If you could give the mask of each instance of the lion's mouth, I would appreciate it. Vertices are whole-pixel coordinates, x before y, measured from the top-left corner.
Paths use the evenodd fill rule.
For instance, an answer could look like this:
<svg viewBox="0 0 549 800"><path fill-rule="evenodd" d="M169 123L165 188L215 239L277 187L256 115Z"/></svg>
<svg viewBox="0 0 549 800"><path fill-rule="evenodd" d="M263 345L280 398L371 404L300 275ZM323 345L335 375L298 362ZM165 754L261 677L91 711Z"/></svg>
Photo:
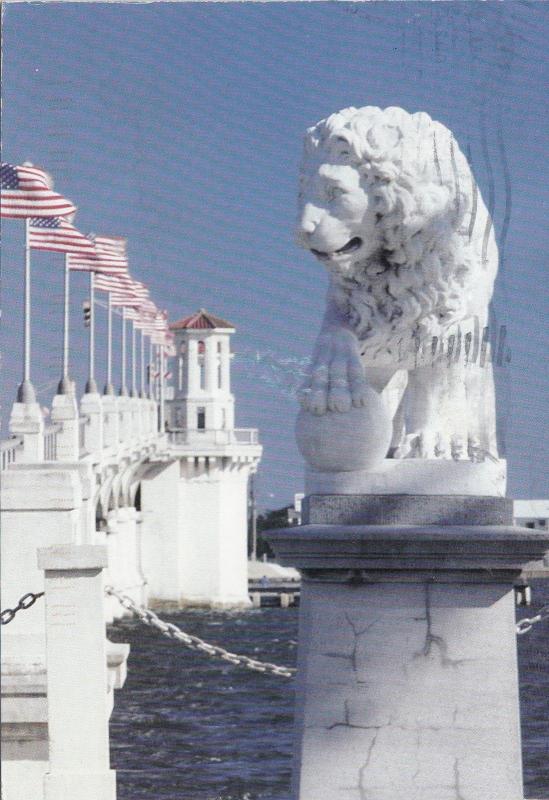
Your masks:
<svg viewBox="0 0 549 800"><path fill-rule="evenodd" d="M326 252L311 248L311 252L320 259L329 259L339 255L344 255L352 253L358 250L362 245L362 239L359 237L353 237L341 248L332 252Z"/></svg>

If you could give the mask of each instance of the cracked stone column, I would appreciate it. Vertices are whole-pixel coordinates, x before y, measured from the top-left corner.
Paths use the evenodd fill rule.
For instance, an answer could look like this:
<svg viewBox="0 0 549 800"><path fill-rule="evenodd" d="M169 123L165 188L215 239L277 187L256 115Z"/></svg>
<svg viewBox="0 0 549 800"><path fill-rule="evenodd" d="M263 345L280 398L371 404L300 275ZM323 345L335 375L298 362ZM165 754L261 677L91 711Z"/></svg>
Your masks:
<svg viewBox="0 0 549 800"><path fill-rule="evenodd" d="M513 582L526 562L541 558L549 546L549 534L511 526L511 501L493 497L442 497L399 495L308 496L303 526L268 533L279 561L302 570L293 796L294 800L523 800L514 599Z"/></svg>

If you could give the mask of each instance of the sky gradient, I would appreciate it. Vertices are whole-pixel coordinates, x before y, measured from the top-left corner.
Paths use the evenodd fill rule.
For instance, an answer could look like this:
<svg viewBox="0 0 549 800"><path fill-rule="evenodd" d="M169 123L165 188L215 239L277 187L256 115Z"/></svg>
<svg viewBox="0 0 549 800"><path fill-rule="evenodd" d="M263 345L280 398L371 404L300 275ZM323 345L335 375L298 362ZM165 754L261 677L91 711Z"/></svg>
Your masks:
<svg viewBox="0 0 549 800"><path fill-rule="evenodd" d="M495 324L507 326L512 363L497 371L499 417L508 461L510 496L547 497L547 349L547 96L548 5L539 3L276 3L20 4L4 6L3 81L3 160L16 164L28 159L52 173L56 188L79 206L75 224L83 231L128 236L131 272L149 285L154 300L175 320L202 306L235 323L233 381L239 427L258 426L265 449L258 482L259 506L273 508L289 503L302 486L302 464L293 437L296 375L310 354L323 310L327 279L317 261L294 244L297 179L304 130L324 116L349 105L399 105L411 112L422 110L447 125L470 158L483 197L493 212L501 259L494 300ZM33 379L43 405L49 406L61 371L62 255L33 254ZM20 378L22 341L22 222L6 220L3 225L3 427ZM72 370L82 392L85 379L86 343L80 308L86 293L86 276L76 275L72 295ZM98 312L97 383L104 383L104 313Z"/></svg>

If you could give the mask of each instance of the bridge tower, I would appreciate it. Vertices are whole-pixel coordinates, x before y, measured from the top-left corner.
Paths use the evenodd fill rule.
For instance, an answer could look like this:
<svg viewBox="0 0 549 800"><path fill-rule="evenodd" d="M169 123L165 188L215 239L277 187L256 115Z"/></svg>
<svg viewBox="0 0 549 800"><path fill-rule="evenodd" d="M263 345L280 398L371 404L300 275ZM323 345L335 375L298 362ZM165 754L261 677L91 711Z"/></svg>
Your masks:
<svg viewBox="0 0 549 800"><path fill-rule="evenodd" d="M165 469L150 473L141 483L141 505L145 524L154 526L154 536L146 538L152 547L155 541L160 549L157 553L145 554L151 601L155 605L200 606L232 608L249 604L247 573L248 478L256 469L262 453L256 430L235 428L234 401L230 386L231 336L235 330L233 324L201 309L195 313L169 325L175 336L176 353L171 365L173 393L166 403L168 450L171 461Z"/></svg>

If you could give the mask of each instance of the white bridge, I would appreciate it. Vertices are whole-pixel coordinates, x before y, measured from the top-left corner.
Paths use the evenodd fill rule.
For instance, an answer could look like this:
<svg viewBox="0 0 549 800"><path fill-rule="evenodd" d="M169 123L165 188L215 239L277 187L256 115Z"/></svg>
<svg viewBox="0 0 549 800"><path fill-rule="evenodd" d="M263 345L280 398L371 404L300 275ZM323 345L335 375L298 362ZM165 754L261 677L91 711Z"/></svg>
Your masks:
<svg viewBox="0 0 549 800"><path fill-rule="evenodd" d="M11 437L2 443L2 608L14 608L24 594L46 592L46 598L21 611L3 628L2 675L3 799L8 800L68 800L77 796L91 800L115 800L114 775L108 768L108 718L112 704L112 690L124 683L129 646L105 641L105 622L128 613L112 595L105 595L104 586L111 585L137 603L167 610L191 605L233 609L249 605L247 567L248 478L256 469L262 452L255 429L234 428L234 400L228 384L228 330L184 328L176 334L179 346L188 345L179 365L180 381L173 401L162 404L152 397L86 393L78 404L73 394L56 394L47 424L37 402L16 402L10 418ZM104 686L108 666L107 703L98 718L98 687ZM171 426L179 403L186 405L185 425ZM198 373L198 385L188 385L194 366ZM199 379L206 366L211 379ZM211 380L224 368L223 380Z"/></svg>

